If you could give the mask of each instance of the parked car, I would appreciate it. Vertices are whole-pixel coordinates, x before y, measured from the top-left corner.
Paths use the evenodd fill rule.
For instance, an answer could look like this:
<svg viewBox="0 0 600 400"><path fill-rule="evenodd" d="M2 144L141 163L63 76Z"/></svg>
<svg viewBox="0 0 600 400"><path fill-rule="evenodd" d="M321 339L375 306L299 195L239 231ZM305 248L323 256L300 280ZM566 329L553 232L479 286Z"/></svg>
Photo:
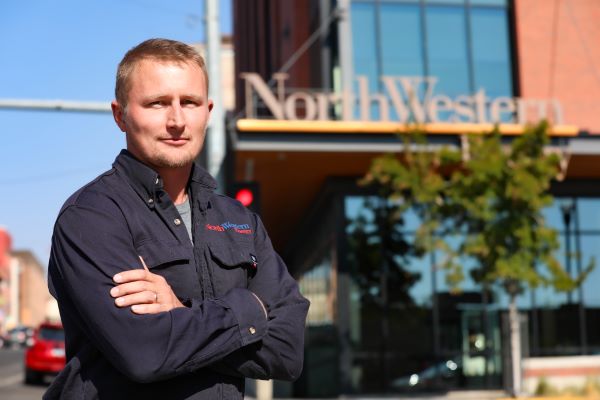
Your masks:
<svg viewBox="0 0 600 400"><path fill-rule="evenodd" d="M30 327L26 326L18 326L7 331L6 335L4 336L4 340L3 347L10 348L14 349L19 348L24 348L31 345L33 341L33 337L34 329Z"/></svg>
<svg viewBox="0 0 600 400"><path fill-rule="evenodd" d="M33 345L26 350L25 357L25 383L30 384L34 384L42 382L44 377L58 374L64 367L66 363L64 330L62 324L58 323L42 323L36 330L33 339Z"/></svg>
<svg viewBox="0 0 600 400"><path fill-rule="evenodd" d="M397 378L391 382L392 388L399 390L429 390L442 389L452 381L457 380L462 372L461 369L460 363L450 359L445 361L436 363L421 371L413 374Z"/></svg>

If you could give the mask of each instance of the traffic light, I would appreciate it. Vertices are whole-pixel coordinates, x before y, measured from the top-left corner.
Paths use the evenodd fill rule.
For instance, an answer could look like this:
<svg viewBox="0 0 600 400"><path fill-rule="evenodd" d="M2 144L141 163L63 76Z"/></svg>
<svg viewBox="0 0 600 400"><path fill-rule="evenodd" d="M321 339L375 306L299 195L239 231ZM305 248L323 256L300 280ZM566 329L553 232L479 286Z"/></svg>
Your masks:
<svg viewBox="0 0 600 400"><path fill-rule="evenodd" d="M231 196L242 203L242 204L255 213L260 214L260 188L258 182L237 182L232 185L232 189Z"/></svg>

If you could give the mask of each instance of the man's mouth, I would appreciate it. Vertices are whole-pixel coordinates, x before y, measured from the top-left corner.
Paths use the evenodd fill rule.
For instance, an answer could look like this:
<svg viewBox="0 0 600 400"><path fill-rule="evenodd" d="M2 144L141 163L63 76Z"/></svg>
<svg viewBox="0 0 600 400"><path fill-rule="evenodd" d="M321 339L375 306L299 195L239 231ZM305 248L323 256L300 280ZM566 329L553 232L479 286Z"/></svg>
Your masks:
<svg viewBox="0 0 600 400"><path fill-rule="evenodd" d="M186 138L181 137L179 138L167 138L159 139L163 142L169 145L177 146L186 144L189 140L190 139Z"/></svg>

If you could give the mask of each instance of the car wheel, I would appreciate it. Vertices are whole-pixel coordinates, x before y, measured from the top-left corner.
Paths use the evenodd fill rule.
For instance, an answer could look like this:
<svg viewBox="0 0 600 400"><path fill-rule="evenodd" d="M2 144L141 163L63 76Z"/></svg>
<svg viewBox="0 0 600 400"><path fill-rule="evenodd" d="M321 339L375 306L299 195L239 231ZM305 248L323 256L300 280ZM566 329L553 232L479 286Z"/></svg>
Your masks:
<svg viewBox="0 0 600 400"><path fill-rule="evenodd" d="M26 369L25 372L25 383L27 384L34 385L39 384L42 382L41 375L37 372L30 369Z"/></svg>

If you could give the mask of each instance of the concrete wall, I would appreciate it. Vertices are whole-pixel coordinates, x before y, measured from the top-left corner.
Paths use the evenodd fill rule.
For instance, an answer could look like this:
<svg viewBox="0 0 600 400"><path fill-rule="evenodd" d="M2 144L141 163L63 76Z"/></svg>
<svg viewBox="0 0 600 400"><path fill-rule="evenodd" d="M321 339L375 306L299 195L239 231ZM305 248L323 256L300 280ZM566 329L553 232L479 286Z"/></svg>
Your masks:
<svg viewBox="0 0 600 400"><path fill-rule="evenodd" d="M523 360L523 369L524 389L527 393L534 394L540 380L545 379L548 384L557 389L564 389L570 387L583 388L589 379L594 379L600 381L600 355L598 356L585 356L551 357L529 358Z"/></svg>

